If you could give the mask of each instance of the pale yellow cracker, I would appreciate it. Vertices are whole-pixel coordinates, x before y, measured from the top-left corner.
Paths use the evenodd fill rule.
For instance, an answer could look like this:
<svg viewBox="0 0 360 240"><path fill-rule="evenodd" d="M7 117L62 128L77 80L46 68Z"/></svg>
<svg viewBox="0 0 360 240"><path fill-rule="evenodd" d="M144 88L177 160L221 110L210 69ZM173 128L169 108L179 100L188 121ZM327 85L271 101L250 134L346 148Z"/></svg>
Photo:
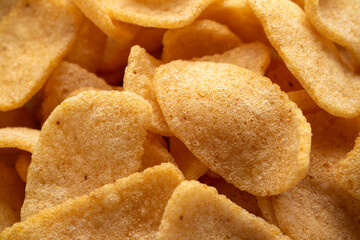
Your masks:
<svg viewBox="0 0 360 240"><path fill-rule="evenodd" d="M6 128L0 128L0 148L16 148L27 151L32 153L37 142L39 137L40 131L36 129L33 129L21 127L10 127Z"/></svg>
<svg viewBox="0 0 360 240"><path fill-rule="evenodd" d="M86 91L74 97L67 99L58 106L43 125L38 143L34 150L27 177L26 196L22 211L22 221L45 208L56 205L70 198L89 193L96 188L137 171L141 165L141 158L143 154L143 145L145 141L152 111L151 106L142 98L135 94L123 91Z"/></svg>
<svg viewBox="0 0 360 240"><path fill-rule="evenodd" d="M74 5L66 0L22 0L0 23L0 41L1 45L0 58L0 111L6 111L21 107L41 88L52 71L64 56L69 51L77 36L82 15Z"/></svg>
<svg viewBox="0 0 360 240"><path fill-rule="evenodd" d="M240 45L241 41L236 35L229 30L227 26L221 24L210 20L199 20L184 28L168 30L165 34L163 40L163 46L162 60L166 62L177 59L190 59L196 57L201 57L218 53L222 53Z"/></svg>
<svg viewBox="0 0 360 240"><path fill-rule="evenodd" d="M356 141L356 143L352 151L348 153L345 159L340 162L338 166L337 181L341 187L342 187L348 191L352 196L360 200L360 137L358 137Z"/></svg>
<svg viewBox="0 0 360 240"><path fill-rule="evenodd" d="M178 138L174 137L170 137L169 142L170 152L177 164L187 180L196 180L198 179L208 171L208 167L206 166L194 156L184 144Z"/></svg>
<svg viewBox="0 0 360 240"><path fill-rule="evenodd" d="M289 239L287 236L283 235L277 227L268 223L262 219L251 214L228 199L223 195L219 195L215 188L207 186L196 181L183 181L175 190L166 207L157 236L157 240L178 240L205 239L255 239Z"/></svg>
<svg viewBox="0 0 360 240"><path fill-rule="evenodd" d="M356 61L358 67L360 67L360 2L357 0L309 0L305 0L305 11L310 22L323 36L345 47L351 51Z"/></svg>
<svg viewBox="0 0 360 240"><path fill-rule="evenodd" d="M161 66L155 71L154 83L157 99L172 133L181 140L194 155L208 167L241 190L259 196L278 194L296 185L306 174L309 162L309 156L311 137L311 129L301 111L276 84L272 84L270 80L257 73L229 64L206 62L191 62L178 60Z"/></svg>
<svg viewBox="0 0 360 240"><path fill-rule="evenodd" d="M151 126L149 130L162 135L167 136L171 136L172 134L164 118L161 110L157 101L152 82L155 69L163 63L161 61L156 59L147 53L146 50L137 45L131 48L131 50L128 61L128 65L125 70L124 78L123 82L124 90L128 91L133 92L141 96L148 101L151 105L153 109L152 121Z"/></svg>
<svg viewBox="0 0 360 240"><path fill-rule="evenodd" d="M136 173L95 190L87 195L74 199L69 200L62 204L42 211L38 214L25 221L16 224L2 232L0 236L1 239L17 239L21 240L44 239L52 240L63 239L121 239L125 240L130 239L155 239L155 235L158 229L167 202L176 186L180 184L184 179L180 171L173 164L168 163L148 169L141 173Z"/></svg>
<svg viewBox="0 0 360 240"><path fill-rule="evenodd" d="M263 44L259 42L253 42L255 43L243 44L240 46L233 49L227 51L221 54L217 54L210 56L206 56L199 58L192 59L198 61L208 61L222 63L228 63L236 65L264 75L265 71L270 63L270 55L267 47Z"/></svg>
<svg viewBox="0 0 360 240"><path fill-rule="evenodd" d="M293 2L286 0L249 0L250 5L261 22L270 41L286 64L288 68L318 105L325 110L333 115L348 118L352 118L360 115L360 76L353 72L343 65L338 55L334 51L334 45L315 31L301 8Z"/></svg>
<svg viewBox="0 0 360 240"><path fill-rule="evenodd" d="M43 121L45 121L53 110L64 100L68 97L69 94L77 89L87 87L93 87L99 89L108 90L112 89L104 80L98 77L94 74L89 72L76 64L62 61L57 67L51 75L44 87L44 100L41 107L41 113Z"/></svg>

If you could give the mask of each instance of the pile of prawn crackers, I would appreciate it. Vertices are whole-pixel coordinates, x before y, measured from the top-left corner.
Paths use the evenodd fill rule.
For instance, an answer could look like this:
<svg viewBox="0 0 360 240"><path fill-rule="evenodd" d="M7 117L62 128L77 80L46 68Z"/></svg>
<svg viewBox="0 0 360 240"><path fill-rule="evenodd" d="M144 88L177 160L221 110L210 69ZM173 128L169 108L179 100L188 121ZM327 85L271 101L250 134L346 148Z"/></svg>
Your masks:
<svg viewBox="0 0 360 240"><path fill-rule="evenodd" d="M69 239L209 240L270 239L360 239L360 0L80 0L1 0L0 5L0 240Z"/></svg>

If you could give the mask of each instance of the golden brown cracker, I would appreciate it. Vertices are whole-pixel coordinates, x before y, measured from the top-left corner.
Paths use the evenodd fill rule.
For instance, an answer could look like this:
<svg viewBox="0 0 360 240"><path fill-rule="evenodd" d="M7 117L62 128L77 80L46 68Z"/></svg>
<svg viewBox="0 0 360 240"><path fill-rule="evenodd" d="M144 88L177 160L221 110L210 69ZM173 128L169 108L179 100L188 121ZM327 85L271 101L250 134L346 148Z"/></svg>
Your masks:
<svg viewBox="0 0 360 240"><path fill-rule="evenodd" d="M74 5L66 0L23 0L0 22L0 40L2 47L0 54L0 70L1 74L0 87L0 111L6 111L21 107L41 88L52 71L70 49L76 38L80 25L82 19L82 15Z"/></svg>
<svg viewBox="0 0 360 240"><path fill-rule="evenodd" d="M210 20L197 20L190 25L183 28L168 30L165 34L163 40L163 46L162 61L168 62L177 59L190 59L196 57L201 57L218 53L222 53L235 47L241 44L241 40L224 25Z"/></svg>
<svg viewBox="0 0 360 240"><path fill-rule="evenodd" d="M316 32L307 18L305 13L299 6L292 2L287 0L249 0L250 5L255 13L262 23L266 33L272 45L276 49L290 71L299 81L312 98L320 107L333 115L348 118L352 118L360 115L360 76L353 72L342 64L341 60L338 55L334 51L335 46Z"/></svg>
<svg viewBox="0 0 360 240"><path fill-rule="evenodd" d="M169 138L169 142L170 152L177 164L187 180L196 180L198 179L208 171L208 167L206 166L194 156L186 146L177 138L173 136Z"/></svg>
<svg viewBox="0 0 360 240"><path fill-rule="evenodd" d="M222 63L227 63L236 65L264 75L265 71L270 63L270 55L268 50L266 46L259 42L253 42L255 43L243 44L240 46L233 49L227 51L221 54L218 54L192 59L198 61L208 61Z"/></svg>
<svg viewBox="0 0 360 240"><path fill-rule="evenodd" d="M38 143L34 150L27 177L26 198L22 210L22 220L26 219L45 208L56 205L70 198L89 193L96 188L137 171L141 165L141 158L143 154L143 145L145 141L152 111L151 106L143 99L134 93L114 91L86 91L74 97L67 99L58 106L43 125Z"/></svg>
<svg viewBox="0 0 360 240"><path fill-rule="evenodd" d="M141 96L148 101L151 105L153 109L152 122L149 130L153 132L158 133L165 136L171 136L172 134L163 116L162 112L158 103L156 97L153 87L153 75L156 68L162 64L161 61L156 59L147 53L146 50L137 45L136 45L131 48L131 50L128 61L128 65L125 70L124 79L124 90L128 91L133 92Z"/></svg>
<svg viewBox="0 0 360 240"><path fill-rule="evenodd" d="M283 235L277 227L268 223L262 219L251 214L228 199L223 195L219 195L215 188L207 186L196 181L184 181L176 188L166 207L157 236L156 240L174 239L172 240L181 239L290 239Z"/></svg>
<svg viewBox="0 0 360 240"><path fill-rule="evenodd" d="M93 87L99 89L108 90L112 89L104 80L98 77L94 74L89 72L76 64L63 61L57 67L51 75L44 87L44 100L41 107L41 113L43 121L45 121L51 113L61 102L67 98L69 94L77 89L85 87Z"/></svg>
<svg viewBox="0 0 360 240"><path fill-rule="evenodd" d="M99 188L88 194L81 197L69 200L62 204L44 210L25 221L16 224L2 232L0 236L1 239L19 239L24 240L29 239L146 239L155 239L155 235L159 227L162 215L166 206L167 202L176 186L182 182L184 178L179 170L170 163L148 169L141 173L136 173Z"/></svg>
<svg viewBox="0 0 360 240"><path fill-rule="evenodd" d="M306 174L308 166L311 137L311 129L301 111L276 84L272 84L270 80L257 73L233 65L207 62L191 62L178 60L161 66L155 71L154 84L158 101L172 133L182 141L195 156L208 167L241 190L260 196L271 195L285 191L298 183Z"/></svg>

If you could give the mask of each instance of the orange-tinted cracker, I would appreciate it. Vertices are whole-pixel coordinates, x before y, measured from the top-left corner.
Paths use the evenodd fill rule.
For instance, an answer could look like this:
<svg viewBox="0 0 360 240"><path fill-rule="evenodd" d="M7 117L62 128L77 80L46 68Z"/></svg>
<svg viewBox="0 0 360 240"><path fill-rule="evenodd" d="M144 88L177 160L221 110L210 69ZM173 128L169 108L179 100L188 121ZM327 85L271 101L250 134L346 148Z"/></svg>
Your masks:
<svg viewBox="0 0 360 240"><path fill-rule="evenodd" d="M184 181L174 191L166 207L157 236L157 240L178 240L205 239L260 239L289 239L275 226L268 223L262 219L251 214L228 199L223 195L219 195L215 188L207 186L196 181Z"/></svg>
<svg viewBox="0 0 360 240"><path fill-rule="evenodd" d="M356 143L352 151L348 153L345 159L340 162L338 166L337 181L341 187L342 187L348 191L352 196L360 200L360 137L358 137L356 141Z"/></svg>
<svg viewBox="0 0 360 240"><path fill-rule="evenodd" d="M315 112L321 110L317 105L312 99L308 93L304 90L300 90L296 91L288 92L287 94L292 101L296 103L301 110L302 110L303 114L307 114Z"/></svg>
<svg viewBox="0 0 360 240"><path fill-rule="evenodd" d="M155 69L163 63L161 61L156 59L147 53L146 50L136 45L131 48L131 50L128 61L128 65L125 70L124 80L124 90L128 91L133 92L141 96L148 101L151 105L153 109L152 121L151 126L149 129L151 131L163 135L168 136L172 135L168 126L164 118L161 110L157 101L152 82Z"/></svg>
<svg viewBox="0 0 360 240"><path fill-rule="evenodd" d="M307 177L296 186L288 191L272 198L273 207L280 229L294 240L299 239L360 239L360 200L357 200L337 185L336 178L338 164L353 147L356 138L360 129L360 123L359 119L355 119L349 120L335 117L323 111L320 111L306 116L312 127L313 134L310 165Z"/></svg>
<svg viewBox="0 0 360 240"><path fill-rule="evenodd" d="M303 88L299 82L289 70L283 61L277 54L277 53L272 52L272 58L269 66L267 69L265 76L271 79L273 83L275 83L279 85L281 89L282 90L286 92L302 90Z"/></svg>
<svg viewBox="0 0 360 240"><path fill-rule="evenodd" d="M40 130L21 127L15 127L13 128L9 127L7 128L0 128L0 148L16 148L30 152L33 152L34 147L38 140L40 132Z"/></svg>
<svg viewBox="0 0 360 240"><path fill-rule="evenodd" d="M95 72L100 66L104 52L107 36L88 19L84 17L84 22L81 28L78 36L71 50L65 58L65 60L70 62L75 63L91 72Z"/></svg>
<svg viewBox="0 0 360 240"><path fill-rule="evenodd" d="M28 168L31 162L31 154L26 152L21 152L17 157L15 163L15 168L19 176L23 182L26 182L27 172L28 172Z"/></svg>
<svg viewBox="0 0 360 240"><path fill-rule="evenodd" d="M153 1L139 0L89 0L96 2L104 7L109 15L112 19L133 24L147 27L168 28L179 28L188 25L194 21L208 5L215 1L213 0L176 0L172 1L162 0Z"/></svg>
<svg viewBox="0 0 360 240"><path fill-rule="evenodd" d="M230 30L240 37L244 42L260 41L268 45L268 41L261 24L252 11L247 1L248 0L221 0L213 3L203 12L199 18L203 18L210 19L228 26Z"/></svg>
<svg viewBox="0 0 360 240"><path fill-rule="evenodd" d="M69 94L77 89L85 87L92 87L105 90L111 90L112 88L102 79L98 77L94 74L89 72L76 64L63 61L57 67L51 75L44 87L44 99L41 110L43 121L45 121L50 114L54 109L57 106L64 100L68 97Z"/></svg>
<svg viewBox="0 0 360 240"><path fill-rule="evenodd" d="M176 164L173 158L166 148L162 145L162 143L160 139L161 136L148 131L146 139L144 146L144 153L142 157L142 164L140 169L141 171L147 168L152 167L159 164L168 162L173 164L176 165Z"/></svg>
<svg viewBox="0 0 360 240"><path fill-rule="evenodd" d="M299 81L316 103L322 108L333 115L348 118L352 118L360 115L360 76L350 70L341 63L341 61L331 48L331 43L326 40L315 31L308 20L305 13L299 6L292 2L287 0L248 0L255 13L262 23L266 33L271 43L284 61L291 72Z"/></svg>
<svg viewBox="0 0 360 240"><path fill-rule="evenodd" d="M257 197L257 199L258 207L260 208L263 218L268 222L274 225L278 226L277 220L275 214L273 207L272 201L272 197L271 196L269 197Z"/></svg>
<svg viewBox="0 0 360 240"><path fill-rule="evenodd" d="M155 239L155 235L158 229L167 202L176 186L180 184L184 179L181 173L176 167L171 164L164 164L148 169L141 173L136 173L95 190L89 194L78 198L69 200L62 204L45 210L23 222L18 223L1 233L0 239L17 239L21 240L32 239L119 239L127 240L128 239Z"/></svg>
<svg viewBox="0 0 360 240"><path fill-rule="evenodd" d="M0 58L0 111L6 111L21 107L42 87L48 77L64 55L69 51L77 36L82 16L76 6L66 0L23 0L0 22L0 41L1 45Z"/></svg>
<svg viewBox="0 0 360 240"><path fill-rule="evenodd" d="M10 168L0 161L0 232L5 228L10 226L14 223L20 220L20 211L24 198L24 192L25 186L13 168Z"/></svg>
<svg viewBox="0 0 360 240"><path fill-rule="evenodd" d="M172 133L181 140L196 157L208 167L241 190L260 196L271 195L283 192L297 184L306 174L309 162L309 156L311 137L311 129L301 111L276 84L272 84L270 80L257 73L229 64L205 62L191 62L178 60L161 66L155 71L154 80L154 86L159 104Z"/></svg>
<svg viewBox="0 0 360 240"><path fill-rule="evenodd" d="M224 195L233 202L248 211L248 212L260 217L262 216L261 212L258 206L256 197L246 192L241 191L235 187L231 184L227 182L222 178L215 178L209 177L208 174L207 174L200 177L199 182L203 183L209 186L216 188L219 194L223 194Z"/></svg>
<svg viewBox="0 0 360 240"><path fill-rule="evenodd" d="M103 59L101 66L101 71L105 72L109 72L124 68L126 67L127 62L131 47L135 45L139 45L144 48L150 53L161 50L162 48L162 38L166 30L164 29L148 28L142 27L140 31L137 32L131 40L119 42L109 37L108 38Z"/></svg>
<svg viewBox="0 0 360 240"><path fill-rule="evenodd" d="M316 29L320 33L327 38L350 50L353 55L358 67L360 67L360 2L357 0L335 0L337 1L329 0L305 0L305 11L309 20Z"/></svg>
<svg viewBox="0 0 360 240"><path fill-rule="evenodd" d="M240 45L241 41L236 35L229 30L227 26L220 24L211 20L199 20L183 28L169 30L164 34L162 60L166 62L177 59L190 59L196 57L201 57L218 53L222 53Z"/></svg>
<svg viewBox="0 0 360 240"><path fill-rule="evenodd" d="M174 137L170 137L169 142L170 152L177 164L187 180L196 180L203 175L208 171L208 167L206 166L194 156L184 144L178 138Z"/></svg>
<svg viewBox="0 0 360 240"><path fill-rule="evenodd" d="M0 3L0 21L7 15L8 15L12 8L14 8L19 0L2 0Z"/></svg>
<svg viewBox="0 0 360 240"><path fill-rule="evenodd" d="M0 126L1 128L8 127L25 127L34 128L36 127L36 123L34 114L26 108L22 107L20 108L4 112L0 112Z"/></svg>
<svg viewBox="0 0 360 240"><path fill-rule="evenodd" d="M206 56L199 58L193 60L200 61L208 61L222 63L228 63L236 65L264 75L266 69L270 63L270 55L267 47L263 44L259 42L253 42L255 43L243 44L240 46L233 49L227 51L221 54L217 54L210 56Z"/></svg>
<svg viewBox="0 0 360 240"><path fill-rule="evenodd" d="M121 177L127 176L137 171L141 165L141 158L143 154L143 145L146 139L147 129L149 125L152 110L150 105L145 100L134 93L114 91L86 91L74 97L67 99L58 106L43 125L38 143L34 150L27 177L26 198L22 210L22 221L43 209L60 203L69 198L80 196L86 194L103 185L112 182Z"/></svg>

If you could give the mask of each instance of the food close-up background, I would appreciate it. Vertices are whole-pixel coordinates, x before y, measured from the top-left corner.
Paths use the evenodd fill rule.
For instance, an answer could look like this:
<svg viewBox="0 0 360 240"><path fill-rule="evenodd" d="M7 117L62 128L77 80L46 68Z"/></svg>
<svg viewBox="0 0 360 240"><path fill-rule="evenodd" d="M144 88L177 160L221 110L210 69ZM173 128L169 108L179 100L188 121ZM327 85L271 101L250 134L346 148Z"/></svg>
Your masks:
<svg viewBox="0 0 360 240"><path fill-rule="evenodd" d="M77 239L150 239L154 240L281 239L360 239L360 0L0 0L0 240Z"/></svg>

